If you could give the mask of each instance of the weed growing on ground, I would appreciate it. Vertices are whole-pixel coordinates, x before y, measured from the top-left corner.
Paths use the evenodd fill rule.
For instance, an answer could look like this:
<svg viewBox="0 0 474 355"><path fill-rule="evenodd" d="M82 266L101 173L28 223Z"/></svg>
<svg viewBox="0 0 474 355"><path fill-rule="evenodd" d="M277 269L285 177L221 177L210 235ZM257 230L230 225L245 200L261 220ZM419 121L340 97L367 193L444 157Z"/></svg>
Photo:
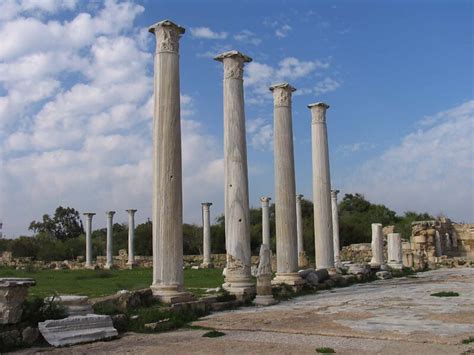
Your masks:
<svg viewBox="0 0 474 355"><path fill-rule="evenodd" d="M213 330L212 331L206 332L206 333L202 335L202 337L206 337L211 338L220 337L225 335L225 333L219 331Z"/></svg>
<svg viewBox="0 0 474 355"><path fill-rule="evenodd" d="M462 340L462 344L467 344L474 343L474 336L470 337L466 339Z"/></svg>
<svg viewBox="0 0 474 355"><path fill-rule="evenodd" d="M459 293L450 291L441 291L443 292L439 292L431 294L431 296L440 297L458 297L459 295Z"/></svg>
<svg viewBox="0 0 474 355"><path fill-rule="evenodd" d="M335 350L331 348L327 347L319 347L321 348L316 348L316 352L319 353L325 353L327 354L332 353L330 354L335 353Z"/></svg>

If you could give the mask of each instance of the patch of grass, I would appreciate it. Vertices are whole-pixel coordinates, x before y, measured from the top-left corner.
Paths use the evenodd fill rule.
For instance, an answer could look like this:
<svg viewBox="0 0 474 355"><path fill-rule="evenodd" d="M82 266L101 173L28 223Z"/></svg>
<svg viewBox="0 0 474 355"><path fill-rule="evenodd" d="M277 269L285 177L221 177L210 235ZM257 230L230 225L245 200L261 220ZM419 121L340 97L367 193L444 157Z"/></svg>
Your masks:
<svg viewBox="0 0 474 355"><path fill-rule="evenodd" d="M391 270L392 276L392 277L396 278L401 277L409 277L412 275L416 274L416 272L411 268L407 267L403 267L401 270L393 269Z"/></svg>
<svg viewBox="0 0 474 355"><path fill-rule="evenodd" d="M474 343L474 336L470 337L466 339L462 340L462 344L467 344Z"/></svg>
<svg viewBox="0 0 474 355"><path fill-rule="evenodd" d="M49 270L16 270L4 267L0 269L0 277L9 277L32 278L36 279L36 286L29 288L29 298L39 297L42 298L56 294L67 294L84 295L91 298L100 297L113 294L122 289L132 290L141 289L149 287L152 282L152 268L137 268L130 270ZM215 288L220 286L223 282L222 270L218 269L202 269L196 270L190 269L184 271L184 279L185 287L196 288L200 289L198 293L202 293L201 290L205 288Z"/></svg>
<svg viewBox="0 0 474 355"><path fill-rule="evenodd" d="M443 292L439 292L431 294L431 296L440 297L458 297L459 295L459 293L450 291L441 291Z"/></svg>
<svg viewBox="0 0 474 355"><path fill-rule="evenodd" d="M316 352L319 353L323 353L330 354L335 353L335 350L331 348L327 347L318 347L320 348L316 348Z"/></svg>
<svg viewBox="0 0 474 355"><path fill-rule="evenodd" d="M223 336L226 334L224 333L219 331L213 330L211 331L207 332L201 336L203 337L214 338Z"/></svg>

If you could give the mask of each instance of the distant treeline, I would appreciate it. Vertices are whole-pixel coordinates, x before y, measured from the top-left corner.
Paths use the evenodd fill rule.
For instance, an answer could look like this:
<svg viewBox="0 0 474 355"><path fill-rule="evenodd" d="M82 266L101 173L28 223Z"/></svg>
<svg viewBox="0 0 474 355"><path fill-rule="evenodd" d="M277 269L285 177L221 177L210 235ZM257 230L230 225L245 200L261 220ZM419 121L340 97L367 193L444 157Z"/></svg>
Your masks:
<svg viewBox="0 0 474 355"><path fill-rule="evenodd" d="M72 208L59 206L52 217L46 214L40 222L32 221L29 228L35 233L34 237L21 236L15 239L0 239L0 253L4 251L11 251L14 257L32 257L36 259L48 261L72 259L85 254L85 239L83 226L78 211ZM403 238L408 238L411 233L411 222L418 220L434 219L428 213L405 212L403 216L397 216L395 212L383 205L372 204L360 194L346 194L338 206L341 246L357 243L370 242L371 238L371 223L381 223L385 225L395 225L396 231L402 233ZM185 255L196 255L202 253L202 227L190 224L183 224L183 246ZM302 200L302 210L305 250L310 259L314 254L313 203L307 200ZM135 233L135 255L152 255L152 225L150 221L136 226ZM251 251L257 256L262 237L261 208L251 208L250 216ZM212 253L225 253L225 238L224 215L217 218L211 227L212 247ZM128 249L128 225L115 223L113 227L113 254L118 255L119 249ZM106 228L93 231L92 236L94 257L98 255L105 255L106 245ZM273 251L275 249L275 213L274 205L270 205L270 231Z"/></svg>

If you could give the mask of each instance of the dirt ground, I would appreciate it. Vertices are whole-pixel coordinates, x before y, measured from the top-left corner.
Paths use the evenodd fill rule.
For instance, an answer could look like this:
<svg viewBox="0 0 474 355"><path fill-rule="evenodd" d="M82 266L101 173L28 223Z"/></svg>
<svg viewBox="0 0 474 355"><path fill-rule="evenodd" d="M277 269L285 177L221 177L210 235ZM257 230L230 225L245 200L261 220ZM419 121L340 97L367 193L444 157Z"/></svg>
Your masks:
<svg viewBox="0 0 474 355"><path fill-rule="evenodd" d="M138 334L128 333L113 341L92 343L60 349L30 349L21 352L31 354L46 351L57 354L241 354L315 354L318 347L330 347L338 354L460 354L474 350L474 343L464 345L461 341L474 336L474 268L444 269L422 273L412 277L380 281L327 291L286 301L274 306L263 308L248 307L237 310L212 314L193 324L208 327L224 332L225 336L214 338L202 338L203 330L181 330L159 334ZM460 297L434 297L429 295L441 291L452 291L460 293Z"/></svg>

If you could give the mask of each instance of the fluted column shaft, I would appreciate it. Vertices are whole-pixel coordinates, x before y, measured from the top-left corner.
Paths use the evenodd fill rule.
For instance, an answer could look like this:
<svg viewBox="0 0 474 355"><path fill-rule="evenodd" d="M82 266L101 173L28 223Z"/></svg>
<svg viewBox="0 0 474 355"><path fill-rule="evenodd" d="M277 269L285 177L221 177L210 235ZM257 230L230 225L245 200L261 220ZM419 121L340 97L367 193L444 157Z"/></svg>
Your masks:
<svg viewBox="0 0 474 355"><path fill-rule="evenodd" d="M387 263L390 267L395 268L401 269L403 266L403 261L402 257L403 257L402 249L401 234L399 233L389 233L387 236L387 250L388 258Z"/></svg>
<svg viewBox="0 0 474 355"><path fill-rule="evenodd" d="M274 104L274 162L275 184L275 204L277 267L276 275L274 282L290 283L295 279L302 279L297 273L298 267L297 233L296 220L296 196L293 139L291 103L292 105L292 92L296 90L287 83L272 85L269 89L273 92Z"/></svg>
<svg viewBox="0 0 474 355"><path fill-rule="evenodd" d="M333 244L331 202L330 192L331 188L327 130L326 121L326 111L329 106L324 103L315 103L308 106L310 108L312 117L312 153L313 187L314 219L315 245L316 268L334 268L334 249Z"/></svg>
<svg viewBox="0 0 474 355"><path fill-rule="evenodd" d="M210 221L210 207L213 203L207 202L202 204L202 209L203 231L203 260L202 267L211 267L211 244Z"/></svg>
<svg viewBox="0 0 474 355"><path fill-rule="evenodd" d="M267 245L271 250L270 232L269 211L269 203L271 199L270 197L260 197L262 212L262 244L263 244Z"/></svg>
<svg viewBox="0 0 474 355"><path fill-rule="evenodd" d="M296 216L297 236L297 240L298 262L298 266L301 268L308 266L306 264L307 261L304 246L303 226L302 211L301 203L303 196L301 193L296 196Z"/></svg>
<svg viewBox="0 0 474 355"><path fill-rule="evenodd" d="M135 209L130 209L126 210L128 213L128 260L127 264L132 267L135 263L134 247L135 231L135 225L134 216L137 210Z"/></svg>
<svg viewBox="0 0 474 355"><path fill-rule="evenodd" d="M337 195L339 192L339 190L331 190L331 203L332 209L333 239L334 257L335 265L339 264L341 262L340 255L340 242L339 231L338 212Z"/></svg>
<svg viewBox="0 0 474 355"><path fill-rule="evenodd" d="M150 27L149 31L155 35L156 41L154 90L153 151L153 258L154 269L152 289L154 296L165 302L177 302L181 298L187 296L182 293L184 289L183 279L182 186L181 129L180 124L180 85L179 62L179 39L186 30L166 19Z"/></svg>
<svg viewBox="0 0 474 355"><path fill-rule="evenodd" d="M106 250L106 261L105 268L108 269L113 268L113 217L116 211L108 211L106 212L107 218L107 229Z"/></svg>
<svg viewBox="0 0 474 355"><path fill-rule="evenodd" d="M86 217L86 258L85 267L88 268L92 266L92 220L95 213L83 213Z"/></svg>
<svg viewBox="0 0 474 355"><path fill-rule="evenodd" d="M251 278L250 265L251 258L250 243L249 203L247 156L244 103L243 77L244 63L251 62L250 58L236 51L230 51L217 56L215 60L222 62L224 67L223 95L224 99L224 145L225 189L225 231L226 237L227 271L223 287L233 294L255 293L255 288Z"/></svg>

